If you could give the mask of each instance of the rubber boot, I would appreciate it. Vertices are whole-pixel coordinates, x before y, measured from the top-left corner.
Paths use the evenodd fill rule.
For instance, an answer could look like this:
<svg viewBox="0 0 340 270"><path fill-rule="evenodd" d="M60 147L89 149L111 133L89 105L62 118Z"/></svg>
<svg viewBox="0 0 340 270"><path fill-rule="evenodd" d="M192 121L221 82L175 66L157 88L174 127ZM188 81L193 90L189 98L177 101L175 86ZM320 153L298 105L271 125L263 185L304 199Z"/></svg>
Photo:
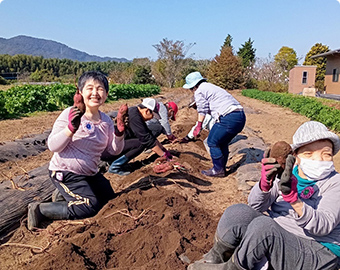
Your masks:
<svg viewBox="0 0 340 270"><path fill-rule="evenodd" d="M199 261L212 264L217 264L222 263L228 261L234 252L235 248L229 244L225 242L218 237L216 233L215 234L214 240L214 244L213 247L207 252L209 253L204 254L202 259Z"/></svg>
<svg viewBox="0 0 340 270"><path fill-rule="evenodd" d="M187 269L190 270L242 270L243 268L239 266L237 262L235 261L235 257L234 255L226 262L215 264L203 263L198 261L194 263L189 265Z"/></svg>
<svg viewBox="0 0 340 270"><path fill-rule="evenodd" d="M225 177L226 175L226 171L225 167L226 165L226 161L224 157L222 156L221 158L217 159L212 159L213 163L213 168L212 168L208 170L203 170L202 173L203 174L207 176L214 177Z"/></svg>
<svg viewBox="0 0 340 270"><path fill-rule="evenodd" d="M130 174L130 171L125 170L124 171L123 166L128 163L129 160L128 159L125 155L123 155L113 162L112 163L110 166L108 171L111 173L114 173L120 175L126 175Z"/></svg>
<svg viewBox="0 0 340 270"><path fill-rule="evenodd" d="M52 196L52 202L65 201L65 199L57 188L53 191Z"/></svg>
<svg viewBox="0 0 340 270"><path fill-rule="evenodd" d="M68 206L67 208L68 203L66 201L64 202L52 202L46 203L34 202L29 204L28 207L28 220L27 225L29 230L31 230L35 228L39 228L40 222L47 218L52 220L61 219L67 219L68 217Z"/></svg>
<svg viewBox="0 0 340 270"><path fill-rule="evenodd" d="M43 217L41 213L39 208L40 202L33 202L28 205L28 211L27 226L29 230L33 230L34 228L38 228L38 227L40 223L43 219Z"/></svg>
<svg viewBox="0 0 340 270"><path fill-rule="evenodd" d="M49 219L56 220L63 219L67 219L68 217L68 202L64 201L65 202L54 202L42 203L39 205L40 213L45 217Z"/></svg>

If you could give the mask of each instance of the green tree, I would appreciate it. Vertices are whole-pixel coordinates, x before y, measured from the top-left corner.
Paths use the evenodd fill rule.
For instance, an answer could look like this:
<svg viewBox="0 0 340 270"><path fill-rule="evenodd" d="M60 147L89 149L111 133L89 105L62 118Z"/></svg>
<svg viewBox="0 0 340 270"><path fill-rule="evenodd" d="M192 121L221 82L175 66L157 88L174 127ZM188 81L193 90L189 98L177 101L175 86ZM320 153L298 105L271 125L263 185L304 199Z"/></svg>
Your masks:
<svg viewBox="0 0 340 270"><path fill-rule="evenodd" d="M286 46L282 46L284 47L281 47L278 53L274 56L274 60L275 62L282 71L287 79L289 76L289 72L296 64L297 66L298 60L297 55L294 49Z"/></svg>
<svg viewBox="0 0 340 270"><path fill-rule="evenodd" d="M132 62L133 65L135 70L134 71L134 76L132 80L132 83L137 84L154 84L155 82L152 76L151 69L151 62L149 58L134 58Z"/></svg>
<svg viewBox="0 0 340 270"><path fill-rule="evenodd" d="M312 58L311 57L319 54L324 53L329 51L329 47L320 43L316 43L310 50L307 54L304 61L303 65L313 65L317 66L316 71L316 76L315 85L319 90L323 90L324 88L324 81L326 69L326 61L327 61L326 57L322 57Z"/></svg>
<svg viewBox="0 0 340 270"><path fill-rule="evenodd" d="M237 54L242 60L242 64L244 68L251 66L255 59L255 55L256 49L253 48L253 42L249 37L248 41L247 41L242 45L241 46L238 51Z"/></svg>
<svg viewBox="0 0 340 270"><path fill-rule="evenodd" d="M217 55L212 61L209 68L207 75L209 82L213 83L225 89L231 90L236 89L242 88L244 83L243 74L243 68L241 59L233 54L232 48L227 46L223 46L221 50L220 55Z"/></svg>
<svg viewBox="0 0 340 270"><path fill-rule="evenodd" d="M149 66L137 66L135 70L134 76L132 79L132 83L135 84L153 84L154 82L151 72L151 67Z"/></svg>
<svg viewBox="0 0 340 270"><path fill-rule="evenodd" d="M232 41L233 39L231 35L229 34L228 34L225 40L223 46L222 44L222 48L225 47L231 47L232 49Z"/></svg>
<svg viewBox="0 0 340 270"><path fill-rule="evenodd" d="M153 66L152 70L153 74L158 82L163 85L169 87L174 87L176 81L181 79L182 71L186 63L185 58L188 52L194 44L185 45L183 41L175 41L164 38L160 43L152 46L156 49L158 55L158 59Z"/></svg>

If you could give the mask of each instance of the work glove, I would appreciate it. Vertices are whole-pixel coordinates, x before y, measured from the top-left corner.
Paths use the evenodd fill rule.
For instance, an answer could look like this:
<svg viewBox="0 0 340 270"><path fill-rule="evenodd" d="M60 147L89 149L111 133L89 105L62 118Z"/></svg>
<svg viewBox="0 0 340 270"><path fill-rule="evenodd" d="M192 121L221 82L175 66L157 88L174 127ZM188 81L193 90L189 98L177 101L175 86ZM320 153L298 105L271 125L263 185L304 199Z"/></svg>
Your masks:
<svg viewBox="0 0 340 270"><path fill-rule="evenodd" d="M81 119L81 118L84 113L82 113L78 107L74 106L70 109L68 117L68 129L73 133L75 133L78 129L80 125Z"/></svg>
<svg viewBox="0 0 340 270"><path fill-rule="evenodd" d="M287 156L285 168L281 176L279 184L279 188L282 193L282 196L285 201L289 203L293 203L297 201L298 199L297 185L297 181L296 177L292 174L293 167L295 162L295 157L291 154Z"/></svg>
<svg viewBox="0 0 340 270"><path fill-rule="evenodd" d="M116 119L116 123L115 134L117 136L121 136L124 134L125 128L125 127L128 123L127 124L128 118L128 108L127 104L124 104L120 106Z"/></svg>
<svg viewBox="0 0 340 270"><path fill-rule="evenodd" d="M191 139L187 136L186 136L180 140L179 143L187 143L191 141L193 141L193 139Z"/></svg>
<svg viewBox="0 0 340 270"><path fill-rule="evenodd" d="M200 121L198 121L195 128L193 132L193 136L196 138L198 136L202 129L202 122Z"/></svg>
<svg viewBox="0 0 340 270"><path fill-rule="evenodd" d="M176 140L178 138L173 134L169 135L167 135L168 140L172 142Z"/></svg>
<svg viewBox="0 0 340 270"><path fill-rule="evenodd" d="M260 186L261 190L267 192L272 188L274 179L279 172L281 167L281 165L277 163L276 159L268 156L270 156L270 148L267 148L264 153L263 159L261 161L261 173Z"/></svg>
<svg viewBox="0 0 340 270"><path fill-rule="evenodd" d="M171 161L173 157L169 151L167 150L166 149L163 155L163 157L165 157L167 161Z"/></svg>

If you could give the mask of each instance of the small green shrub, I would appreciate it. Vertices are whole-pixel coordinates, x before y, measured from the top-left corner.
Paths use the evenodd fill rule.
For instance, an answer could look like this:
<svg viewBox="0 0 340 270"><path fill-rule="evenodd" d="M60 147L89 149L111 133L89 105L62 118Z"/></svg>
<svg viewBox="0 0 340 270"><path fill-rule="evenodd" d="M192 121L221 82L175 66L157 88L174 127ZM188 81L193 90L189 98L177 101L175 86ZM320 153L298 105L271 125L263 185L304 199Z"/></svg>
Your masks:
<svg viewBox="0 0 340 270"><path fill-rule="evenodd" d="M0 119L5 119L5 118L18 116L38 111L52 111L65 108L73 104L73 95L75 94L76 88L73 84L61 84L44 85L25 85L15 86L5 91L0 91ZM110 85L110 89L108 97L108 100L128 99L133 98L153 96L160 93L160 87L148 84L144 85L128 84L121 84L119 85Z"/></svg>

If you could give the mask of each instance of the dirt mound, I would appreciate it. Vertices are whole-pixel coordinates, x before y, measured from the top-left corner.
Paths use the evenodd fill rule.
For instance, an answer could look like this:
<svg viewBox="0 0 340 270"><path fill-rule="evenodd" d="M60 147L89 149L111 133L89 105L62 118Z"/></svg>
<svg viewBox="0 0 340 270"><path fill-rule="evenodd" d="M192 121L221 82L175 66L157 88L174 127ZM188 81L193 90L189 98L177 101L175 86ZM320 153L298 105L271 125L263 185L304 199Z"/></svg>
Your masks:
<svg viewBox="0 0 340 270"><path fill-rule="evenodd" d="M125 269L185 269L189 262L200 257L212 242L213 234L217 225L217 219L213 217L203 209L196 206L191 200L180 195L176 192L160 187L152 187L145 189L136 189L121 193L118 197L109 202L95 217L86 220L70 221L56 221L40 232L30 233L23 225L13 236L10 243L20 242L37 248L14 246L3 246L0 250L0 255L3 267L7 269Z"/></svg>

